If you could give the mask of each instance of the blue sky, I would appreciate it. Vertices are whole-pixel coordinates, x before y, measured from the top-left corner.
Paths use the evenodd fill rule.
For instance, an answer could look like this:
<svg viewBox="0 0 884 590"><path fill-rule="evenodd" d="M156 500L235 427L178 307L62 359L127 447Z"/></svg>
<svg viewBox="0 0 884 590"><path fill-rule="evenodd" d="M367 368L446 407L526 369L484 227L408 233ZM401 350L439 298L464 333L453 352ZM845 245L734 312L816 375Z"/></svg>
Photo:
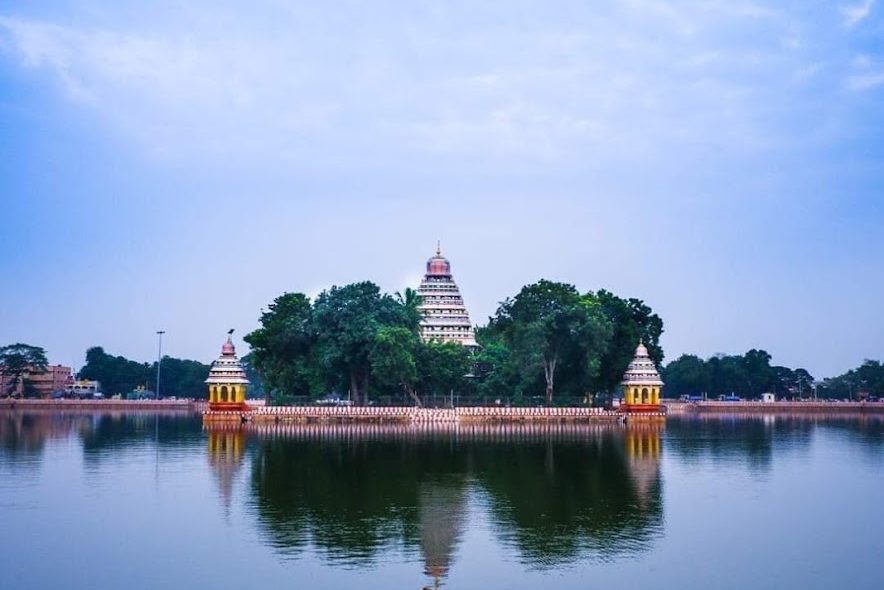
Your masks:
<svg viewBox="0 0 884 590"><path fill-rule="evenodd" d="M871 0L782 2L626 0L619 2L230 2L82 2L0 2L0 268L7 284L0 297L0 343L23 341L45 346L52 361L80 366L90 344L141 360L155 357L155 329L166 329L165 352L210 361L230 326L242 335L256 326L261 307L286 290L314 294L328 285L370 278L389 291L415 284L440 238L475 322L483 324L501 300L538 278L569 281L583 290L605 289L643 299L664 317L666 357L766 348L777 363L806 367L819 377L840 373L867 358L881 358L884 290L884 3Z"/></svg>

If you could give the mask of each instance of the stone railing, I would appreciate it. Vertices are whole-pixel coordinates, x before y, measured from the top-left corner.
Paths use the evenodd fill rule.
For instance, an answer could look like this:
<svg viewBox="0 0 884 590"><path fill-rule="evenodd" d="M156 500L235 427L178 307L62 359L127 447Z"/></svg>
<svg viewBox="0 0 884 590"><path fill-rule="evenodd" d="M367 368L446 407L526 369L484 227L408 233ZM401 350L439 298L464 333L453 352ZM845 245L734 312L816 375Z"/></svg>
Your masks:
<svg viewBox="0 0 884 590"><path fill-rule="evenodd" d="M402 407L298 406L273 407L255 408L245 414L244 418L257 422L348 422L353 421L376 422L425 423L514 422L570 422L611 421L620 418L621 414L597 408L574 407L570 408L520 408L498 407L428 408ZM207 416L215 414L210 411Z"/></svg>

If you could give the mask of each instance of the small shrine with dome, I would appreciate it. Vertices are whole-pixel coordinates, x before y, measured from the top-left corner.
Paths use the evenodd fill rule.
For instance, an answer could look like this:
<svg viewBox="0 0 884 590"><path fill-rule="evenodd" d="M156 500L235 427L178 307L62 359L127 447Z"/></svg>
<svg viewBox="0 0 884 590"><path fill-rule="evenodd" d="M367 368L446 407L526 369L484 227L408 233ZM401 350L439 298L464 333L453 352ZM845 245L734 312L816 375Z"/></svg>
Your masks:
<svg viewBox="0 0 884 590"><path fill-rule="evenodd" d="M624 397L621 409L626 412L661 412L660 395L663 382L657 370L655 363L650 357L647 349L641 340L636 349L634 358L629 364L622 381Z"/></svg>
<svg viewBox="0 0 884 590"><path fill-rule="evenodd" d="M246 393L249 382L241 363L236 354L235 348L232 342L232 329L228 333L228 338L222 347L221 356L212 365L206 383L208 390L209 410L214 411L242 411L247 409L246 401Z"/></svg>

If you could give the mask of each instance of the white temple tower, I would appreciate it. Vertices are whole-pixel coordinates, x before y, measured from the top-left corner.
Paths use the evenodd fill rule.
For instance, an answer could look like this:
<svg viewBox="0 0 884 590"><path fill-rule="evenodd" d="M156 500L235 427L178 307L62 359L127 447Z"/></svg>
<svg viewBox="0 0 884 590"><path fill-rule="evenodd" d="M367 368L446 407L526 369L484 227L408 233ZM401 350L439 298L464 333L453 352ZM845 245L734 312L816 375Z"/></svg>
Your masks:
<svg viewBox="0 0 884 590"><path fill-rule="evenodd" d="M437 246L436 255L429 259L426 266L426 273L417 291L420 298L419 309L423 316L421 323L421 336L424 341L457 342L466 346L476 346L475 333L458 287L453 278L449 261L441 255L441 248Z"/></svg>

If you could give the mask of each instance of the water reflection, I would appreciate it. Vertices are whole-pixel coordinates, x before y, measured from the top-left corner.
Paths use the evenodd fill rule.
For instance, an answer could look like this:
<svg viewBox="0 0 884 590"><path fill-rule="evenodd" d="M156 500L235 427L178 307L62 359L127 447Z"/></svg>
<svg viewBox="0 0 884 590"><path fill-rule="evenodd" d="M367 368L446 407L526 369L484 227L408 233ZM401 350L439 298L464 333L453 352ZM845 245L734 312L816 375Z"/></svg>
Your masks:
<svg viewBox="0 0 884 590"><path fill-rule="evenodd" d="M253 581L256 563L267 586L394 588L442 585L531 588L541 585L579 587L588 569L569 565L591 562L595 585L618 585L626 575L632 585L708 587L724 579L730 587L750 587L761 579L780 579L785 587L876 587L873 566L880 543L868 523L881 521L881 509L868 496L883 474L884 421L883 417L759 416L738 417L672 416L664 425L406 427L386 426L271 426L204 430L199 416L109 413L0 411L0 524L21 550L0 558L0 568L16 587L57 587L83 578L94 588L117 588L136 578L146 587L219 585L244 586ZM78 538L81 551L56 553L52 569L44 566L48 538ZM211 539L248 549L219 562ZM721 531L743 541L710 553L709 540ZM746 469L778 470L784 477L746 477ZM164 569L142 556L152 554L163 546ZM638 554L643 564L666 564L662 567L634 567L632 557ZM125 572L106 567L108 563L125 564Z"/></svg>
<svg viewBox="0 0 884 590"><path fill-rule="evenodd" d="M244 430L237 425L233 427L216 426L208 431L208 462L218 486L220 499L226 514L229 514L233 494L232 491L235 478L242 465L246 446Z"/></svg>
<svg viewBox="0 0 884 590"><path fill-rule="evenodd" d="M473 510L487 512L497 539L513 547L531 566L548 567L581 558L607 559L644 550L662 530L662 507L659 469L661 426L477 426L463 427L329 426L288 426L248 427L256 436L251 477L253 510L270 543L285 555L297 555L312 545L331 560L354 564L375 563L387 548L402 547L420 554L426 574L439 581L456 561L459 542Z"/></svg>
<svg viewBox="0 0 884 590"><path fill-rule="evenodd" d="M672 416L667 421L668 451L683 460L696 461L707 456L717 462L745 465L751 470L765 473L771 471L773 455L776 449L808 449L815 432L826 430L837 431L860 448L871 452L875 458L884 444L884 416L874 414L855 416L799 414L793 415L786 414L766 415L751 414L741 415L688 414L681 416Z"/></svg>
<svg viewBox="0 0 884 590"><path fill-rule="evenodd" d="M80 411L58 412L41 411L28 412L16 411L0 411L0 462L11 467L33 469L39 465L48 442L55 440L63 441L75 435L81 442L85 461L89 464L119 455L118 452L128 447L149 444L179 452L199 445L201 441L200 423L199 418L188 413L177 412L141 413L112 412L90 413Z"/></svg>

